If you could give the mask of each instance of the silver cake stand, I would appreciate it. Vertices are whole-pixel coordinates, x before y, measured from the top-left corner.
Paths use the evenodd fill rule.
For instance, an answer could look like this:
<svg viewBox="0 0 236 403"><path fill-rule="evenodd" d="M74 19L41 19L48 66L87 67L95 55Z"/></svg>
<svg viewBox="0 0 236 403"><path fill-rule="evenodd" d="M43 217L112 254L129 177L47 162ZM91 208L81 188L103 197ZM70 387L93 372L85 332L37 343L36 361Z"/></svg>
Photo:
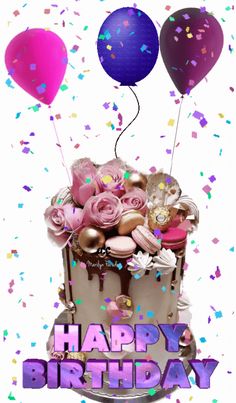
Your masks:
<svg viewBox="0 0 236 403"><path fill-rule="evenodd" d="M162 389L160 386L156 391L155 395L151 396L147 393L142 393L134 395L125 394L125 390L123 395L115 394L108 394L100 390L94 390L90 388L84 389L71 389L71 390L92 400L104 403L127 403L125 402L134 403L145 403L158 401L167 395L173 392L179 388L175 387L170 389ZM190 344L186 346L180 346L179 355L179 359L181 359L184 365L186 371L189 376L192 369L188 363L188 360L196 358L196 344L193 334L192 339ZM59 316L55 319L54 324L70 324L69 317L71 316L66 308ZM54 326L53 326L49 337L54 334Z"/></svg>

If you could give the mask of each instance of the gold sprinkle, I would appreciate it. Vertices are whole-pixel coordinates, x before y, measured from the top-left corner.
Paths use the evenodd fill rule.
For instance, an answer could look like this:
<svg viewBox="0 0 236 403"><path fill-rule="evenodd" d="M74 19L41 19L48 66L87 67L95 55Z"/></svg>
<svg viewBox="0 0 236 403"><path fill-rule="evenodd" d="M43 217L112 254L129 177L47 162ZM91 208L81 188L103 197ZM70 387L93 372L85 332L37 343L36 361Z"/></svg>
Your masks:
<svg viewBox="0 0 236 403"><path fill-rule="evenodd" d="M165 185L162 181L158 186L160 190L163 190L165 187Z"/></svg>
<svg viewBox="0 0 236 403"><path fill-rule="evenodd" d="M107 184L112 182L113 180L112 176L108 175L106 175L101 178L101 179L104 184Z"/></svg>

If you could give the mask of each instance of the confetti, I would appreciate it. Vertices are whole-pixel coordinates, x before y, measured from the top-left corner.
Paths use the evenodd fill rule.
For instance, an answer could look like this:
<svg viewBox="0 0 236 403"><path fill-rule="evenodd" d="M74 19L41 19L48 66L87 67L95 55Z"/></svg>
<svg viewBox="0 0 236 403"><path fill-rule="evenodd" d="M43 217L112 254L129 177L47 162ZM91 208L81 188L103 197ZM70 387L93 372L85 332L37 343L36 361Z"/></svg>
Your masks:
<svg viewBox="0 0 236 403"><path fill-rule="evenodd" d="M210 182L213 183L216 179L214 175L213 175L209 177Z"/></svg>
<svg viewBox="0 0 236 403"><path fill-rule="evenodd" d="M217 270L216 268L215 274L216 278L219 278L221 276L221 272L218 266L217 265Z"/></svg>
<svg viewBox="0 0 236 403"><path fill-rule="evenodd" d="M16 399L12 394L12 392L10 392L10 394L8 396L8 400L16 400Z"/></svg>
<svg viewBox="0 0 236 403"><path fill-rule="evenodd" d="M117 266L118 270L121 270L123 267L122 263L118 263Z"/></svg>
<svg viewBox="0 0 236 403"><path fill-rule="evenodd" d="M143 44L140 49L142 53L143 52L146 51L148 48L148 46L144 44Z"/></svg>
<svg viewBox="0 0 236 403"><path fill-rule="evenodd" d="M105 109L109 109L110 105L110 103L105 102L103 105L103 106Z"/></svg>
<svg viewBox="0 0 236 403"><path fill-rule="evenodd" d="M8 87L14 89L15 88L12 84L12 80L8 78L5 82Z"/></svg>
<svg viewBox="0 0 236 403"><path fill-rule="evenodd" d="M78 299L74 301L76 305L80 305L84 302L80 299Z"/></svg>
<svg viewBox="0 0 236 403"><path fill-rule="evenodd" d="M193 117L199 120L205 116L200 112L196 111L193 113Z"/></svg>
<svg viewBox="0 0 236 403"><path fill-rule="evenodd" d="M65 84L64 84L60 86L61 91L63 91L63 92L68 89L68 86Z"/></svg>
<svg viewBox="0 0 236 403"><path fill-rule="evenodd" d="M147 311L147 317L149 318L153 318L155 315L156 314L152 311Z"/></svg>
<svg viewBox="0 0 236 403"><path fill-rule="evenodd" d="M189 375L189 379L191 383L191 384L195 385L196 383L194 377L190 376Z"/></svg>
<svg viewBox="0 0 236 403"><path fill-rule="evenodd" d="M203 117L200 121L200 123L201 127L205 127L207 124L208 123L206 119L204 118Z"/></svg>
<svg viewBox="0 0 236 403"><path fill-rule="evenodd" d="M219 242L218 238L214 238L213 240L212 238L212 242L215 244L217 244Z"/></svg>
<svg viewBox="0 0 236 403"><path fill-rule="evenodd" d="M24 184L23 189L26 190L28 192L30 192L32 190L29 186L25 185Z"/></svg>
<svg viewBox="0 0 236 403"><path fill-rule="evenodd" d="M215 314L216 319L221 318L223 315L221 311L216 311Z"/></svg>
<svg viewBox="0 0 236 403"><path fill-rule="evenodd" d="M168 124L168 126L172 126L173 127L175 123L175 120L173 119L169 119Z"/></svg>
<svg viewBox="0 0 236 403"><path fill-rule="evenodd" d="M156 390L153 388L152 388L148 390L148 394L151 396L154 396L156 394Z"/></svg>
<svg viewBox="0 0 236 403"><path fill-rule="evenodd" d="M212 190L210 186L209 185L205 185L202 189L205 193L208 193Z"/></svg>
<svg viewBox="0 0 236 403"><path fill-rule="evenodd" d="M149 168L149 170L151 173L155 173L157 171L156 167L152 166L153 167Z"/></svg>

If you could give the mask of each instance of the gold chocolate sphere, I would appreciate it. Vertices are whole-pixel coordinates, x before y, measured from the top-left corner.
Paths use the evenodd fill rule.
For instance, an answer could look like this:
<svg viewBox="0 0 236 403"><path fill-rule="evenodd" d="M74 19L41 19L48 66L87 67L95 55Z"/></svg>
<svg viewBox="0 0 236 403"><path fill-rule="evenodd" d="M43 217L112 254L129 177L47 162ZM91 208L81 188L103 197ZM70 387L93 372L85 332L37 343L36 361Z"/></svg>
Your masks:
<svg viewBox="0 0 236 403"><path fill-rule="evenodd" d="M104 246L105 242L105 237L102 231L96 228L97 227L88 226L81 230L78 241L81 248L83 250L88 253L96 253L98 249Z"/></svg>
<svg viewBox="0 0 236 403"><path fill-rule="evenodd" d="M130 190L134 187L138 187L145 191L146 190L147 182L147 177L143 174L136 172L132 172L129 177L125 180L124 185L126 191Z"/></svg>
<svg viewBox="0 0 236 403"><path fill-rule="evenodd" d="M148 224L149 226L152 230L159 229L163 231L167 230L167 229L170 225L175 217L178 211L174 208L166 206L162 206L164 207L154 207L156 208L150 210L148 214Z"/></svg>

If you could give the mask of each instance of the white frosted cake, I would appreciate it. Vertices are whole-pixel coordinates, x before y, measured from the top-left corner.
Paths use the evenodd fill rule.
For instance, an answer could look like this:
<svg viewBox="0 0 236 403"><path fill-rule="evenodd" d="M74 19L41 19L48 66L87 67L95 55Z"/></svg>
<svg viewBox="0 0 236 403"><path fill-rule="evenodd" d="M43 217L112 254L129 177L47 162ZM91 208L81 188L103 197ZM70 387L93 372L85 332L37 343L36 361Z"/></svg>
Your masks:
<svg viewBox="0 0 236 403"><path fill-rule="evenodd" d="M182 295L181 283L183 278L186 245L188 232L193 230L198 221L198 210L193 201L187 196L181 196L181 191L175 178L161 172L147 176L134 170L118 159L98 167L86 158L75 162L72 167L73 181L72 187L61 190L52 200L52 204L45 213L50 238L62 247L65 273L64 283L59 289L59 297L66 307L67 323L82 324L82 338L91 323L102 324L108 340L110 336L109 329L111 324L129 324L133 326L139 324L172 324L190 321L186 310L189 306L188 299ZM180 354L166 352L164 336L161 336L157 344L149 345L147 352L139 353L135 352L134 343L124 346L122 352L99 352L95 350L88 353L73 356L85 360L90 359L146 359L156 361L163 371L169 358L178 358ZM132 396L142 395L148 391L131 389L132 390L119 390L119 395ZM117 393L109 387L109 383L105 381L103 390L108 396ZM183 346L187 337L183 335Z"/></svg>

